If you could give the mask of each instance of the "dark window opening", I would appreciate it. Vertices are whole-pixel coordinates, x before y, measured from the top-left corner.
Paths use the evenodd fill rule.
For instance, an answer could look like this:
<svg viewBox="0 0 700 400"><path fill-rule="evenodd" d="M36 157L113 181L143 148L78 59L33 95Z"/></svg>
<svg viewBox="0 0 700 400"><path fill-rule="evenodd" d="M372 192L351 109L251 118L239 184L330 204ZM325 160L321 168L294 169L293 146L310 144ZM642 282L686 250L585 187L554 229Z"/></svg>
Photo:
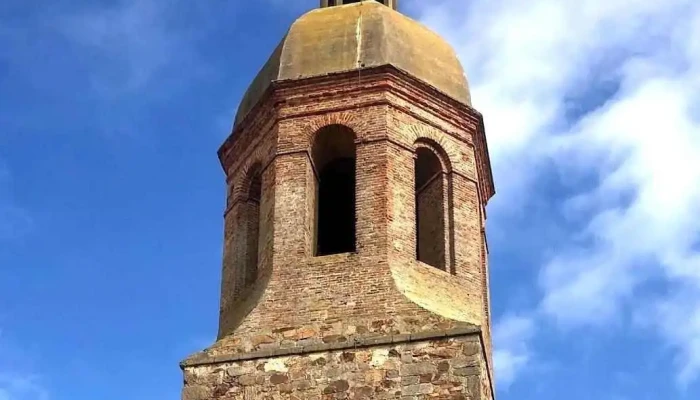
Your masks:
<svg viewBox="0 0 700 400"><path fill-rule="evenodd" d="M246 260L243 281L246 286L252 283L257 279L258 267L258 251L260 228L259 230L260 220L260 207L262 183L260 172L256 171L252 176L248 193L248 200L246 204Z"/></svg>
<svg viewBox="0 0 700 400"><path fill-rule="evenodd" d="M355 177L356 169L354 135L350 129L336 125L324 128L318 132L314 142L313 157L318 173L316 207L316 255L320 256L351 252L356 251Z"/></svg>
<svg viewBox="0 0 700 400"><path fill-rule="evenodd" d="M445 270L446 259L445 242L445 188L443 172L440 161L435 153L425 148L418 148L415 164L416 242L416 258L420 261L440 269Z"/></svg>
<svg viewBox="0 0 700 400"><path fill-rule="evenodd" d="M355 158L340 158L332 161L324 168L320 174L318 201L318 255L328 255L355 251Z"/></svg>

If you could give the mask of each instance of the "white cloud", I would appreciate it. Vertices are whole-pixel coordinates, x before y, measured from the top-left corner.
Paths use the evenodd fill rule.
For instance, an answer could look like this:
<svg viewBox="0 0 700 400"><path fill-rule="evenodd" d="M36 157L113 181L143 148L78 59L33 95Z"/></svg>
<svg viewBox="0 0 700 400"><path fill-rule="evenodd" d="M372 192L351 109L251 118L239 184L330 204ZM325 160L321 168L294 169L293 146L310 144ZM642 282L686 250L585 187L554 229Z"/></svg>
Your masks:
<svg viewBox="0 0 700 400"><path fill-rule="evenodd" d="M0 112L0 123L5 134L16 135L98 131L104 134L143 138L151 128L145 126L151 117L153 109L163 110L161 104L172 104L173 99L199 82L217 80L224 71L215 67L216 57L207 57L207 46L198 46L205 38L211 42L213 32L222 30L221 21L234 22L240 7L238 2L213 3L182 0L120 0L109 2L52 2L40 5L28 1L22 12L0 19L0 63L5 62L10 78L8 88L17 92L16 100ZM40 112L45 118L36 118Z"/></svg>
<svg viewBox="0 0 700 400"><path fill-rule="evenodd" d="M58 17L51 15L49 23L73 43L82 47L78 54L81 60L73 60L75 65L81 64L88 74L94 91L107 98L128 94L155 96L174 87L189 83L195 78L214 73L196 52L196 45L208 32L213 13L220 17L223 13L233 20L236 13L236 4L215 5L205 2L146 0L126 0L107 5L102 4L85 6L64 13ZM163 83L155 90L153 82Z"/></svg>
<svg viewBox="0 0 700 400"><path fill-rule="evenodd" d="M580 165L574 165L573 169L598 168L600 183L594 190L576 195L575 201L593 212L593 217L588 225L586 233L593 243L562 255L544 268L542 281L546 294L544 304L546 312L574 323L586 323L615 315L609 309L631 294L639 281L660 272L669 278L680 275L699 278L700 270L693 244L700 233L700 223L696 218L700 213L700 161L694 154L700 150L700 127L687 115L692 87L682 80L649 79L628 92L624 92L605 107L582 120L571 135L561 140L561 154L577 153ZM602 156L616 161L607 165L594 162ZM608 201L620 197L630 197L627 201Z"/></svg>
<svg viewBox="0 0 700 400"><path fill-rule="evenodd" d="M528 317L522 316L509 315L504 317L495 324L493 331L493 338L495 350L493 354L494 363L496 371L495 374L500 387L508 388L515 379L526 368L531 357L531 353L529 347L529 343L534 333L534 320Z"/></svg>
<svg viewBox="0 0 700 400"><path fill-rule="evenodd" d="M671 345L680 350L676 356L676 362L679 372L677 378L678 382L684 387L696 380L700 366L700 288L696 281L687 285L681 285L672 296L658 300L650 305L650 309L640 313L639 316L645 319L642 323L658 328Z"/></svg>
<svg viewBox="0 0 700 400"><path fill-rule="evenodd" d="M69 38L93 51L94 55L100 59L104 68L91 70L91 74L100 74L92 80L96 90L108 92L126 92L140 89L162 68L171 60L172 54L179 52L177 34L168 30L162 10L158 2L147 0L122 2L109 8L102 7L82 10L76 13L63 17L59 22L58 27Z"/></svg>
<svg viewBox="0 0 700 400"><path fill-rule="evenodd" d="M50 397L49 392L44 386L40 377L34 373L28 372L25 368L26 358L26 354L22 351L8 342L3 336L2 330L0 330L0 400L49 400Z"/></svg>
<svg viewBox="0 0 700 400"><path fill-rule="evenodd" d="M413 3L422 20L442 33L457 49L471 82L474 105L484 114L498 193L491 206L492 228L507 230L510 211L523 212L524 202L513 199L544 196L532 190L533 182L545 175L557 176L566 182L567 192L555 194L555 206L547 211L555 222L557 217L587 218L582 229L572 233L539 272L542 298L537 312L540 318L568 327L607 325L634 311L632 299L646 282L662 283L673 292L683 288L683 296L659 294L652 302L656 332L678 351L678 381L689 383L700 375L700 326L677 333L668 322L695 321L700 311L700 129L700 3L692 0L622 0L565 2L558 0L519 1L515 0L444 0L428 3Z"/></svg>
<svg viewBox="0 0 700 400"><path fill-rule="evenodd" d="M24 376L13 373L4 374L0 370L0 400L49 400L49 394L47 390L43 388L36 377L32 376Z"/></svg>

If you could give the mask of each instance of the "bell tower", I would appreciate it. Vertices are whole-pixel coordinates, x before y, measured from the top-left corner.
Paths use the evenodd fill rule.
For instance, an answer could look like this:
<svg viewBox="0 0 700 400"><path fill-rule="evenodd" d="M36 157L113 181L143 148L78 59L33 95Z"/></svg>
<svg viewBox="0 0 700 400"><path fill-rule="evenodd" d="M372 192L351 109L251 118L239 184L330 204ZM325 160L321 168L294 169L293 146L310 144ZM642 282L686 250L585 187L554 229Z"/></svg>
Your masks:
<svg viewBox="0 0 700 400"><path fill-rule="evenodd" d="M321 6L296 20L251 84L240 103L232 132L218 152L228 185L224 233L219 329L216 343L184 360L184 400L225 399L493 399L494 387L489 309L488 256L485 233L486 205L494 191L482 116L472 107L468 84L455 52L441 37L397 11L397 0L371 1L321 0Z"/></svg>

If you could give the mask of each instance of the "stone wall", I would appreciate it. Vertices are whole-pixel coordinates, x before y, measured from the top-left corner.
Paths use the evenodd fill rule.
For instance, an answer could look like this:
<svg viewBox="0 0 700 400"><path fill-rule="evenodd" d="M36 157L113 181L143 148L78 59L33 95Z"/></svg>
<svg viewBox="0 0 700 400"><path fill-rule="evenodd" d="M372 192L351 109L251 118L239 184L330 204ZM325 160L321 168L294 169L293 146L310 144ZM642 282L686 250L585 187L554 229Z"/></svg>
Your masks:
<svg viewBox="0 0 700 400"><path fill-rule="evenodd" d="M316 351L294 354L276 355L274 350L249 355L250 359L223 361L210 360L211 363L184 366L185 378L182 400L295 399L325 400L330 399L454 399L482 400L491 399L491 387L479 333L463 334L449 338L410 341L410 336L396 336L383 338L387 343L382 343L380 338L375 345L363 346L357 342L354 347L339 349L317 347Z"/></svg>

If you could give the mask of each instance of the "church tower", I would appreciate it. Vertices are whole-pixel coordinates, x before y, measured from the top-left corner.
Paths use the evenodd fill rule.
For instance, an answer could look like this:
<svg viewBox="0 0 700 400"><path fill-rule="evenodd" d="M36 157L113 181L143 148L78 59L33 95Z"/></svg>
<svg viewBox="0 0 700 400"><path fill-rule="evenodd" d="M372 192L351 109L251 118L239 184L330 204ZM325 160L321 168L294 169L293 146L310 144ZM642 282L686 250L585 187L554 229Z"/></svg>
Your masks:
<svg viewBox="0 0 700 400"><path fill-rule="evenodd" d="M216 343L180 363L184 373L183 400L238 399L494 399L494 386L490 324L485 208L494 191L482 116L472 108L468 84L455 52L440 36L397 11L397 0L371 1L321 0L321 6L296 20L249 87L240 104L232 132L218 152L228 185L225 221L219 329Z"/></svg>

